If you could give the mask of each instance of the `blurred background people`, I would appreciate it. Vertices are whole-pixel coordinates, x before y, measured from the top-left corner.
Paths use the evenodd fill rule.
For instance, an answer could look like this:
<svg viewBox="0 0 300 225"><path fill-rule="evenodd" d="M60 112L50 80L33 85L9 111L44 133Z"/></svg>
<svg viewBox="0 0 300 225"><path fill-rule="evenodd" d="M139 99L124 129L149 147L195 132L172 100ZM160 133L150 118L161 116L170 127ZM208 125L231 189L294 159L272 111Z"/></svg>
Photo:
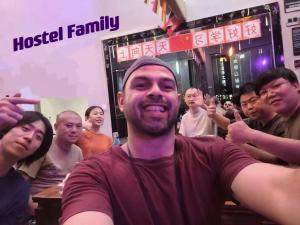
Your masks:
<svg viewBox="0 0 300 225"><path fill-rule="evenodd" d="M85 129L82 133L82 134L77 143L77 144L81 149L83 154L83 158L88 158L88 157L97 153L101 153L105 151L110 147L112 146L112 138L105 134L101 133L100 129L104 122L104 110L99 106L91 106L86 110L85 115Z"/></svg>

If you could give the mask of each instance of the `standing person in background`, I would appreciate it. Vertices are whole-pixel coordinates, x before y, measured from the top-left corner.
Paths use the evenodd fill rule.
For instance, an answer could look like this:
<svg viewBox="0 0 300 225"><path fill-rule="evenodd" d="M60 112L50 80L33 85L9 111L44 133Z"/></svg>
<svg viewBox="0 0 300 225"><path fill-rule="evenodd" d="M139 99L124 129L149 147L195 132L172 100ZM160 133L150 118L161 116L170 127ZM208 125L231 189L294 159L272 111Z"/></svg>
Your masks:
<svg viewBox="0 0 300 225"><path fill-rule="evenodd" d="M206 135L210 135L214 134L213 126L213 122L211 118L208 117L207 112L205 109L204 99L203 98L203 94L201 90L194 88L191 88L187 89L184 96L184 100L189 109L188 110L182 117L179 130L179 133L184 136L191 137L201 136Z"/></svg>
<svg viewBox="0 0 300 225"><path fill-rule="evenodd" d="M85 115L86 124L89 126L85 126L85 130L83 131L81 136L78 141L77 144L82 150L83 156L85 159L97 153L101 153L105 151L110 147L112 146L112 138L100 132L100 129L103 124L104 120L104 110L99 106L91 106L86 110Z"/></svg>

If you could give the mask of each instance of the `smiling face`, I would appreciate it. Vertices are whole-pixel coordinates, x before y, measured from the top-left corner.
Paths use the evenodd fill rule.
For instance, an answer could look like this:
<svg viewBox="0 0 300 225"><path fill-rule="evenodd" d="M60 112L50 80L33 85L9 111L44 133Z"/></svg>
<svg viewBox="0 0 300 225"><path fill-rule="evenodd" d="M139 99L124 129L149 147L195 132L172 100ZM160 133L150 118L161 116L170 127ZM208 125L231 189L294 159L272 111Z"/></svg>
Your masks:
<svg viewBox="0 0 300 225"><path fill-rule="evenodd" d="M91 126L95 127L99 127L103 125L104 119L104 112L101 108L97 107L91 110L89 115L88 120L90 122Z"/></svg>
<svg viewBox="0 0 300 225"><path fill-rule="evenodd" d="M60 116L58 120L54 126L56 131L56 136L60 141L71 144L76 143L80 136L82 131L82 121L79 115L76 114L71 112L65 112L60 115Z"/></svg>
<svg viewBox="0 0 300 225"><path fill-rule="evenodd" d="M263 100L263 98L261 98L253 91L251 92L245 93L240 96L240 102L241 108L244 114L248 117L254 120L260 120L263 116L268 108L269 106Z"/></svg>
<svg viewBox="0 0 300 225"><path fill-rule="evenodd" d="M279 78L274 80L263 86L262 87L260 91L260 96L261 96L265 97L270 105L274 111L281 115L285 117L287 117L299 106L300 102L299 85L297 82L293 83L291 83L287 80L282 78Z"/></svg>
<svg viewBox="0 0 300 225"><path fill-rule="evenodd" d="M0 141L0 148L1 152L9 158L13 158L16 162L29 156L33 154L40 146L44 138L45 131L45 127L44 123L40 120L12 128L9 132L4 135Z"/></svg>
<svg viewBox="0 0 300 225"><path fill-rule="evenodd" d="M141 67L133 72L128 79L125 88L124 92L118 94L119 107L124 113L127 120L128 130L136 130L137 132L141 132L151 136L159 136L162 134L169 132L173 129L177 119L178 110L180 105L180 96L177 92L176 82L172 73L164 67L155 65L147 65Z"/></svg>

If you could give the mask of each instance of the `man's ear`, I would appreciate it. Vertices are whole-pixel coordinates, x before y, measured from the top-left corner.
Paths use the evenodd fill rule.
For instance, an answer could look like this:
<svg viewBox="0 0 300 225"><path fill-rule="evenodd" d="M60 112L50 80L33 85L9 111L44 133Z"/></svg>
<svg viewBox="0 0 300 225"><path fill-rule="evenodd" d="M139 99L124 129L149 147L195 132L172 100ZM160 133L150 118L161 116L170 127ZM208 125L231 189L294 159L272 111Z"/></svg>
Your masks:
<svg viewBox="0 0 300 225"><path fill-rule="evenodd" d="M178 95L178 102L181 102L181 98L184 98L184 95L181 95L180 93L176 94Z"/></svg>
<svg viewBox="0 0 300 225"><path fill-rule="evenodd" d="M124 100L125 96L124 92L120 92L120 90L117 94L118 104L120 111L123 112L124 106Z"/></svg>
<svg viewBox="0 0 300 225"><path fill-rule="evenodd" d="M57 123L54 123L54 129L56 132L58 125Z"/></svg>

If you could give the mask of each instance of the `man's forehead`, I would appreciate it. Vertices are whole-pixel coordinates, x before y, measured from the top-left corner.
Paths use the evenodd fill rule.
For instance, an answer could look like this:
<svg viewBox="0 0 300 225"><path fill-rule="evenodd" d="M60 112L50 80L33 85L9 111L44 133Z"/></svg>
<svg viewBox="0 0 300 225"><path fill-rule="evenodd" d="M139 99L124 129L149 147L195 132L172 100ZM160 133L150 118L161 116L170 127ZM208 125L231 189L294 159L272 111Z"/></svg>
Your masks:
<svg viewBox="0 0 300 225"><path fill-rule="evenodd" d="M74 113L68 112L63 113L60 117L60 121L62 122L75 121L73 120L77 121L81 121L80 122L82 121L81 117Z"/></svg>
<svg viewBox="0 0 300 225"><path fill-rule="evenodd" d="M46 128L45 125L42 120L38 120L31 123L26 124L31 127L37 131L43 134L44 134Z"/></svg>
<svg viewBox="0 0 300 225"><path fill-rule="evenodd" d="M133 80L140 77L150 78L157 77L166 78L171 80L175 80L173 81L176 82L174 76L170 70L162 66L156 65L146 65L139 68L132 72L132 73L128 79L129 80Z"/></svg>
<svg viewBox="0 0 300 225"><path fill-rule="evenodd" d="M275 79L266 84L262 86L262 90L263 89L267 87L271 86L275 83L282 81L289 81L281 77L276 79Z"/></svg>
<svg viewBox="0 0 300 225"><path fill-rule="evenodd" d="M253 91L245 93L240 96L241 101L250 99L251 98L256 97L260 97L254 92L256 91Z"/></svg>
<svg viewBox="0 0 300 225"><path fill-rule="evenodd" d="M199 91L195 88L191 88L186 91L186 95L195 94L199 93L197 92Z"/></svg>

